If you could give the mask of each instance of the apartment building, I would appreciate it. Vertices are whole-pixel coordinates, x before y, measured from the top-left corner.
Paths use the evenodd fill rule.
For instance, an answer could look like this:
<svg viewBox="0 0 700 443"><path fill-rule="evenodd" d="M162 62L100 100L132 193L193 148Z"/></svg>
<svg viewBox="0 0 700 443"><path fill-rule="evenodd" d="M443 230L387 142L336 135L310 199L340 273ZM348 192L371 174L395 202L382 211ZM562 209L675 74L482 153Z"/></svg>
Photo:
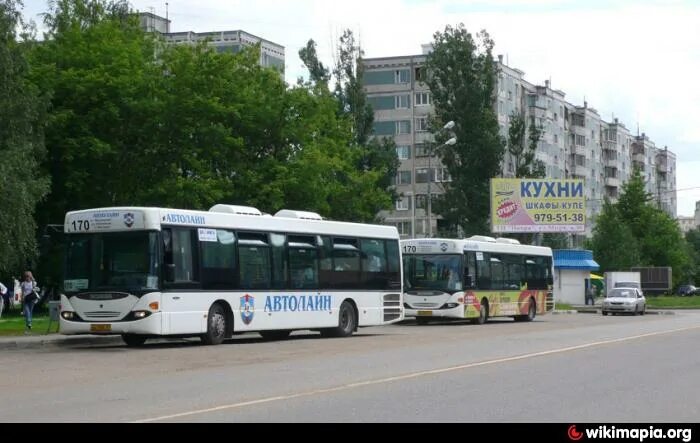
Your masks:
<svg viewBox="0 0 700 443"><path fill-rule="evenodd" d="M544 131L535 156L545 164L547 177L556 179L579 178L585 181L588 220L586 236L591 236L595 219L606 197L614 202L635 166L643 171L648 191L659 201L659 206L675 217L676 208L675 155L666 149L658 150L645 134L632 136L626 126L614 117L609 123L585 101L581 107L568 102L564 92L553 88L548 79L542 86L526 82L524 71L503 64L503 57L499 56L497 62L499 70L496 88L495 106L501 135L507 139L511 115L518 112L530 124L538 124ZM423 82L424 66L431 45L424 45L422 54L403 56L364 59L364 84L368 99L375 111L374 136L394 138L400 163L395 185L400 197L394 209L379 214L387 224L396 225L403 237L424 237L436 235L442 227L440 217L427 211L431 201L427 196L443 193L442 184L451 179L437 157L431 156L432 136L427 130L428 117L432 111L431 95L428 86ZM513 177L516 169L513 158L506 152L502 166L502 176Z"/></svg>
<svg viewBox="0 0 700 443"><path fill-rule="evenodd" d="M190 31L180 32L171 32L170 28L171 22L170 20L150 12L140 12L139 16L141 28L147 32L156 32L161 34L169 44L194 44L205 41L219 52L227 52L234 53L239 52L242 48L259 44L261 49L260 60L260 66L278 69L284 77L285 63L285 50L283 46L241 30L221 31L204 32L198 33Z"/></svg>

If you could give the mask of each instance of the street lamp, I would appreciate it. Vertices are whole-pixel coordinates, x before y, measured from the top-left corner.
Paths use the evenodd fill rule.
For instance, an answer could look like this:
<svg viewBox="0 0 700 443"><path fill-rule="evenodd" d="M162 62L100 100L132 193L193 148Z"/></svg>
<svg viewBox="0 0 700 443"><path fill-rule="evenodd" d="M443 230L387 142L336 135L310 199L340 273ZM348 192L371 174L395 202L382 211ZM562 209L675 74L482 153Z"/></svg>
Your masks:
<svg viewBox="0 0 700 443"><path fill-rule="evenodd" d="M431 184L432 180L431 173L431 159L435 151L445 146L454 146L457 142L457 137L452 137L444 143L436 147L431 146L431 147L428 159L428 176L427 199L428 206L427 210L428 232L428 237L432 238L433 235L432 230L432 222L431 218L432 214L432 205ZM454 121L451 121L444 125L443 130L449 130L453 129L455 125Z"/></svg>

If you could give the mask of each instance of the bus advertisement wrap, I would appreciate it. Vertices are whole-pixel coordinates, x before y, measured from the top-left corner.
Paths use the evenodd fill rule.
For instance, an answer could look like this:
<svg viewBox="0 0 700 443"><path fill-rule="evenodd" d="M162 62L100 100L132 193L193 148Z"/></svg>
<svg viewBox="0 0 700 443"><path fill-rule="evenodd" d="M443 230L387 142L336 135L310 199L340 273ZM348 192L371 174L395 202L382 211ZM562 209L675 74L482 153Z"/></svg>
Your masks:
<svg viewBox="0 0 700 443"><path fill-rule="evenodd" d="M585 232L586 215L584 189L584 180L517 179L501 179L497 178L491 180L491 207L492 233L530 233L534 232L553 233L562 232L581 233Z"/></svg>

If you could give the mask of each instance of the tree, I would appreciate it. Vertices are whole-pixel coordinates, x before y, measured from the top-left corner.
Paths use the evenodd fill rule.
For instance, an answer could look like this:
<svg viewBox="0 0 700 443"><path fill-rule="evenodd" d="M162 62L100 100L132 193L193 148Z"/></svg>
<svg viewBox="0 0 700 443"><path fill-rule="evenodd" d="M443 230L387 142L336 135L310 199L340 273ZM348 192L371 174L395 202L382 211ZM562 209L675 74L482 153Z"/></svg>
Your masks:
<svg viewBox="0 0 700 443"><path fill-rule="evenodd" d="M48 29L43 42L32 51L32 80L51 100L50 112L46 129L47 158L44 167L51 174L52 186L50 196L41 207L40 220L42 224L61 223L67 210L110 205L138 203L137 194L151 184L157 175L157 167L163 159L154 157L154 140L159 103L156 95L158 80L163 75L154 59L156 48L154 40L139 29L138 19L130 13L126 1L84 0L57 0L44 17Z"/></svg>
<svg viewBox="0 0 700 443"><path fill-rule="evenodd" d="M639 171L635 170L630 179L624 185L618 202L614 205L606 202L602 214L598 217L592 244L595 256L604 271L623 270L635 266L672 267L675 284L688 278L693 271L693 263L689 250L678 225L667 213L655 207L650 194L646 192L644 181Z"/></svg>
<svg viewBox="0 0 700 443"><path fill-rule="evenodd" d="M442 216L449 225L460 226L470 234L485 234L490 232L489 219L490 204L489 197L489 187L490 179L499 175L505 146L499 132L499 128L494 108L495 98L495 85L497 70L492 53L494 43L485 31L480 32L475 39L462 24L456 27L447 26L444 31L435 33L432 53L428 55L426 64L428 75L427 81L432 94L436 121L443 124L449 121L455 121L454 133L458 142L452 146L446 146L439 150L439 156L453 180L444 184L445 193L434 201L435 212ZM438 142L442 141L441 137L436 135Z"/></svg>
<svg viewBox="0 0 700 443"><path fill-rule="evenodd" d="M514 111L510 117L510 125L508 135L508 140L507 149L509 153L513 158L515 162L515 174L516 178L543 178L546 174L545 163L535 158L538 144L542 137L543 129L533 124L527 125L525 120L522 115Z"/></svg>
<svg viewBox="0 0 700 443"><path fill-rule="evenodd" d="M37 204L46 194L49 184L46 175L40 171L39 165L45 153L44 132L46 101L28 78L30 69L27 59L27 51L32 45L30 30L22 20L20 10L22 3L17 0L0 0L0 155L0 242L0 276L10 273L19 273L36 255L36 232L35 213ZM22 31L22 36L17 34L18 29Z"/></svg>
<svg viewBox="0 0 700 443"><path fill-rule="evenodd" d="M318 58L316 42L312 39L310 39L305 47L299 50L299 57L307 68L309 72L310 82L314 85L318 85L327 89L331 76L329 71Z"/></svg>
<svg viewBox="0 0 700 443"><path fill-rule="evenodd" d="M366 183L372 190L370 199L365 202L363 221L375 220L379 211L389 208L397 196L392 186L394 178L400 164L396 152L395 141L385 138L380 139L371 137L373 128L374 114L363 87L364 66L362 62L363 51L356 43L353 32L347 28L341 36L337 47L336 62L331 74L318 59L315 42L311 40L299 52L300 57L309 71L311 87L315 87L316 93L319 97L331 93L336 102L338 119L349 122L352 137L351 144L353 148L352 154L357 172L365 182L375 180L372 184ZM334 91L330 92L328 85L331 78L335 80ZM366 218L372 207L375 215L370 219ZM341 195L345 195L344 190L339 190ZM346 209L347 205L340 203Z"/></svg>
<svg viewBox="0 0 700 443"><path fill-rule="evenodd" d="M687 232L685 237L689 250L689 255L691 260L692 266L686 281L692 284L700 281L700 264L700 230L696 228Z"/></svg>
<svg viewBox="0 0 700 443"><path fill-rule="evenodd" d="M594 253L595 258L602 272L625 270L640 265L640 253L638 243L629 226L621 215L617 206L606 200L600 213L597 218L590 245Z"/></svg>

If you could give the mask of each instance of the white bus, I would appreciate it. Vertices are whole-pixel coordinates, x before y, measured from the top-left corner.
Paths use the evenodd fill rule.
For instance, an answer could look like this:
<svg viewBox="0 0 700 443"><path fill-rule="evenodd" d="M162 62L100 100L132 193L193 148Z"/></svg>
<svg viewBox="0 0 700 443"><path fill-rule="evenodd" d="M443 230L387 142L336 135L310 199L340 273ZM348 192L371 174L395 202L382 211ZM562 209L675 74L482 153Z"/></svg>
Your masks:
<svg viewBox="0 0 700 443"><path fill-rule="evenodd" d="M552 254L551 248L522 245L517 240L475 236L464 240L437 239L402 240L404 283L404 304L406 317L415 317L418 324L424 324L435 318L469 319L481 325L492 317L512 317L517 321L532 321L536 316L553 310L554 302L552 293L553 281Z"/></svg>
<svg viewBox="0 0 700 443"><path fill-rule="evenodd" d="M402 320L402 280L398 230L394 227L327 221L313 213L284 210L271 216L249 207L215 205L209 212L156 208L119 207L68 212L65 219L66 244L64 294L61 298L60 329L62 334L98 334L121 335L128 346L139 346L152 337L200 337L205 344L218 344L233 334L256 331L267 339L284 339L294 330L318 330L325 336L350 336L358 327L389 324Z"/></svg>

